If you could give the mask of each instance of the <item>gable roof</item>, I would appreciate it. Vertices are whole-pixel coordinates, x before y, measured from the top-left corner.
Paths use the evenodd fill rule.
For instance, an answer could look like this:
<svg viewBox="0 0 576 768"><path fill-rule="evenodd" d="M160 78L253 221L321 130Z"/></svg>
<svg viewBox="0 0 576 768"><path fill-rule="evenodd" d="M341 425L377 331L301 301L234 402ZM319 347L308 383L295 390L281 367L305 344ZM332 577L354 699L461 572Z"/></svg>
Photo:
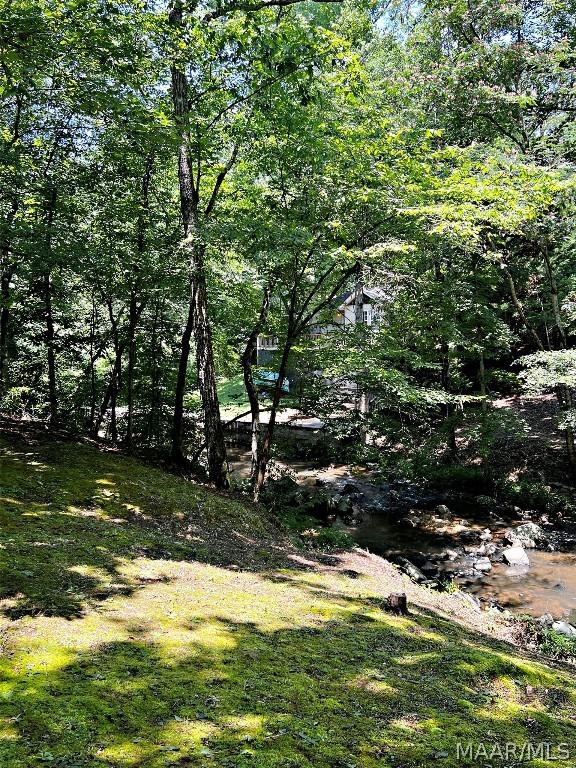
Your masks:
<svg viewBox="0 0 576 768"><path fill-rule="evenodd" d="M369 303L387 300L389 294L381 287L376 286L372 288L363 287L363 303ZM335 298L334 303L337 308L341 310L354 303L356 292L354 291L350 291Z"/></svg>

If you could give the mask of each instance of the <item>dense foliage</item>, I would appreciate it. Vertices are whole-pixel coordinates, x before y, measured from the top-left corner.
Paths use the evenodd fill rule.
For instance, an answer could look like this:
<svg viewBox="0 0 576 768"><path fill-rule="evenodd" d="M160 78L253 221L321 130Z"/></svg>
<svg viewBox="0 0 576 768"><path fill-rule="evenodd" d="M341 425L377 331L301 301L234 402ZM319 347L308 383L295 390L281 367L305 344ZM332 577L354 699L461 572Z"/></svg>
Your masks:
<svg viewBox="0 0 576 768"><path fill-rule="evenodd" d="M387 440L404 440L407 422L413 435L432 437L453 460L463 403L479 412L490 393L519 391L523 378L533 391L555 393L563 410L569 458L576 465L572 433L576 315L573 164L576 138L576 9L571 2L433 1L403 7L353 1L161 2L14 0L0 4L0 409L99 436L129 448L151 446L166 450L177 464L202 463L214 484L227 485L225 426L220 410L218 383L242 373L252 422L255 486L264 483L286 376L298 381L296 404L313 414L330 416L335 439L382 453ZM319 335L313 328L330 326L338 296L366 286L379 288L378 324L359 323ZM279 338L268 425L261 435L259 377L254 356L259 334Z"/></svg>

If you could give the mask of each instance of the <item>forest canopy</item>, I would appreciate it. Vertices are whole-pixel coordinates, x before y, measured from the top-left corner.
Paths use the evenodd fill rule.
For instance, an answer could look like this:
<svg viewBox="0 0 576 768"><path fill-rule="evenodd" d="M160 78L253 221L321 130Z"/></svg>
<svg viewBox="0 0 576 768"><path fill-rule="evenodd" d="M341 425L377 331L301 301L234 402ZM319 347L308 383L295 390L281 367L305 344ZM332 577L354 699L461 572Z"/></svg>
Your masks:
<svg viewBox="0 0 576 768"><path fill-rule="evenodd" d="M242 382L242 401L251 419L254 487L258 496L273 454L276 413L286 404L327 420L343 449L381 458L380 445L408 424L420 434L435 435L453 459L463 402L482 414L489 393L551 392L561 406L569 460L576 466L572 433L576 288L575 276L576 12L573 2L477 0L396 4L350 0L225 0L221 2L81 0L11 0L0 4L0 411L105 439L128 450L156 450L223 487L228 484L223 386L236 378ZM379 322L367 322L359 297L372 289ZM333 316L348 295L354 323L336 327ZM264 364L258 356L260 339L274 339L274 352Z"/></svg>

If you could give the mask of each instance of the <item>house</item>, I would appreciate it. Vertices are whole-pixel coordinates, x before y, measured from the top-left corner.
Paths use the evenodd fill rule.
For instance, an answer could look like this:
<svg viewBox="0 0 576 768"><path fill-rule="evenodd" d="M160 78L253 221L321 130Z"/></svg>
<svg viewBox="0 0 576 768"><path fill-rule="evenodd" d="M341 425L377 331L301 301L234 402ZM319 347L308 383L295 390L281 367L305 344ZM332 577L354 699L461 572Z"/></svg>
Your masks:
<svg viewBox="0 0 576 768"><path fill-rule="evenodd" d="M356 291L349 291L335 298L333 305L333 314L332 323L313 324L309 327L308 338L315 339L340 327L347 327L356 324ZM379 318L379 305L388 298L386 293L381 287L368 288L364 286L362 300L362 322L366 325L377 325ZM266 365L271 362L279 348L279 338L271 336L258 336L257 343L256 361L258 365Z"/></svg>

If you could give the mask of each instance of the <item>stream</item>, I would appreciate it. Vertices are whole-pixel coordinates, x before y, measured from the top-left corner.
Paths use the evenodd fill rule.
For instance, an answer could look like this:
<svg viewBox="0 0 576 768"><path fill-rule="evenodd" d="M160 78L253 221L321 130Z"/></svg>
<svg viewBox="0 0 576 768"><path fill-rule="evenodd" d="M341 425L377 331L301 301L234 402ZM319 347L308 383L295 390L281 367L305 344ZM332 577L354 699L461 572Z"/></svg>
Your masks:
<svg viewBox="0 0 576 768"><path fill-rule="evenodd" d="M463 571L471 570L473 558L464 554L451 561L435 561L440 573L453 578L463 590L475 595L486 604L495 604L516 614L529 614L537 618L546 613L576 624L576 552L543 551L530 548L526 550L530 563L528 568L511 567L502 562L492 562L492 571L482 574L458 575ZM414 562L439 557L453 543L444 537L428 537L413 529L406 530L403 526L387 518L386 514L376 515L366 515L358 525L346 527L359 546L392 560L400 556L405 557Z"/></svg>
<svg viewBox="0 0 576 768"><path fill-rule="evenodd" d="M355 510L354 519L339 517L336 522L347 530L359 546L396 562L406 558L432 580L452 579L465 591L475 596L486 606L493 605L516 614L529 614L537 618L546 613L576 624L576 539L574 535L549 528L552 543L543 548L525 548L529 561L529 567L512 567L503 562L499 552L508 545L505 540L507 532L532 519L518 510L507 515L479 508L472 497L448 497L444 494L428 495L408 486L398 491L376 481L369 473L352 475L348 466L317 467L306 461L283 461L282 465L291 471L300 485L319 486L329 493L352 500ZM237 447L231 451L232 475L242 479L250 474L250 453ZM485 556L486 545L491 545L489 572L479 572L473 565ZM440 503L451 512L444 521L434 513ZM407 511L398 511L403 505Z"/></svg>

